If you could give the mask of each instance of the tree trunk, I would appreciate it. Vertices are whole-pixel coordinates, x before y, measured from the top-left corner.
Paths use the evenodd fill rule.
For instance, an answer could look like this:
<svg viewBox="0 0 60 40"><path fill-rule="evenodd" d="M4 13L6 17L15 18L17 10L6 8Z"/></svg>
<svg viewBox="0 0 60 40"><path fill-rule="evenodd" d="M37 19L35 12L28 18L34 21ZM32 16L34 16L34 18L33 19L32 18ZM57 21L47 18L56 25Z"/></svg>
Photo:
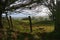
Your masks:
<svg viewBox="0 0 60 40"><path fill-rule="evenodd" d="M49 37L48 35L49 40L60 40L60 1L57 1L56 10L55 15L54 13L55 18L54 22L55 20L55 28L54 32L50 33Z"/></svg>
<svg viewBox="0 0 60 40"><path fill-rule="evenodd" d="M56 11L56 15L55 26L55 31L59 33L60 33L60 0L58 3L57 1Z"/></svg>
<svg viewBox="0 0 60 40"><path fill-rule="evenodd" d="M0 40L3 40L3 30L2 19L2 11L0 9Z"/></svg>
<svg viewBox="0 0 60 40"><path fill-rule="evenodd" d="M60 0L59 2L57 2L56 10L55 19L56 17L55 22L55 29L52 35L54 36L52 38L56 40L60 40L60 2L59 4Z"/></svg>
<svg viewBox="0 0 60 40"><path fill-rule="evenodd" d="M2 21L2 11L0 11L0 29L3 28Z"/></svg>

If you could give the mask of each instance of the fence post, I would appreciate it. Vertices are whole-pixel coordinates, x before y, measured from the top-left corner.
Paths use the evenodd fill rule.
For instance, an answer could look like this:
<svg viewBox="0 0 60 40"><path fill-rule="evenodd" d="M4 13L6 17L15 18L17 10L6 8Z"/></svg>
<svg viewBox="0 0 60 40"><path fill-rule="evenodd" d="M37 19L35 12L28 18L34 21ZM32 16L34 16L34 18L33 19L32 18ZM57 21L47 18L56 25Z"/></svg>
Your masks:
<svg viewBox="0 0 60 40"><path fill-rule="evenodd" d="M13 30L13 25L11 16L9 16L10 20L10 25L12 28Z"/></svg>
<svg viewBox="0 0 60 40"><path fill-rule="evenodd" d="M31 18L32 17L28 16L29 18L30 26L30 30L32 33L32 25Z"/></svg>
<svg viewBox="0 0 60 40"><path fill-rule="evenodd" d="M8 22L9 27L10 29L10 24L7 13L6 11L6 18Z"/></svg>
<svg viewBox="0 0 60 40"><path fill-rule="evenodd" d="M11 16L9 16L10 27L9 28L7 31L8 32L8 36L7 40L12 40L12 36L11 38L12 34L11 34L13 31L13 25Z"/></svg>
<svg viewBox="0 0 60 40"><path fill-rule="evenodd" d="M9 27L6 32L7 32L7 36L6 40L10 39L8 38L11 37L10 33L11 35L10 30L11 25L10 22L10 18L8 18L8 15L6 11L6 17L8 24Z"/></svg>
<svg viewBox="0 0 60 40"><path fill-rule="evenodd" d="M5 12L6 16L5 16L8 23L9 29L10 27L10 22L9 21L7 12ZM7 30L4 30L4 35L6 35L5 38L5 40L7 40L7 34L8 34Z"/></svg>

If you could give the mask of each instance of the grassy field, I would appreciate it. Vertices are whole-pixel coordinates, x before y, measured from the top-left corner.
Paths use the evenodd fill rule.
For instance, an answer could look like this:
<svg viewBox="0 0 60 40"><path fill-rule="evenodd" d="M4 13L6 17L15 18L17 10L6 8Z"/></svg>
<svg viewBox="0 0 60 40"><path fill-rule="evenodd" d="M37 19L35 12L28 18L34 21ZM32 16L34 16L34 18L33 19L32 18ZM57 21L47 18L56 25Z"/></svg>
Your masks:
<svg viewBox="0 0 60 40"><path fill-rule="evenodd" d="M48 33L54 31L54 24L51 22L50 21L46 22L45 21L39 22L35 22L33 19L32 21L32 26L33 32L37 32L35 31L40 32L44 31L43 30ZM19 32L30 32L30 27L29 20L22 20L18 21L16 20L14 21L13 22L14 26L19 30L21 31Z"/></svg>
<svg viewBox="0 0 60 40"><path fill-rule="evenodd" d="M29 37L30 39L31 40L33 40L34 37L34 40L42 40L42 35L45 35L45 37L50 33L54 31L54 23L50 21L40 21L38 22L34 20L32 20L32 28L33 32L30 32L30 27L29 20L12 20L13 25L13 29L18 30L20 33L20 40L23 40L24 37L24 40L28 40ZM9 27L7 26L8 24L5 20L4 27L5 25L7 29ZM46 34L47 34L47 35L46 36ZM26 37L26 35L27 35L27 36ZM22 37L22 38L21 39L21 37ZM32 37L33 38L31 38L31 37ZM43 36L43 38L44 38L44 37Z"/></svg>

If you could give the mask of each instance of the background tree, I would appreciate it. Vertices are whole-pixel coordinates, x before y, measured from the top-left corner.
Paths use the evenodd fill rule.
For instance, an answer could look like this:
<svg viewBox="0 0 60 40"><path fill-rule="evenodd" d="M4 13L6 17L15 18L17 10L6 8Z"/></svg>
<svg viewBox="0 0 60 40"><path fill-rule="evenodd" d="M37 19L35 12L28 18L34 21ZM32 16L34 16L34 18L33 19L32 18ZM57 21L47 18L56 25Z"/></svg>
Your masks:
<svg viewBox="0 0 60 40"><path fill-rule="evenodd" d="M7 5L8 6L15 1L17 0L0 0L0 40L3 40L4 30L3 29L2 18L2 13L5 13L6 9Z"/></svg>
<svg viewBox="0 0 60 40"><path fill-rule="evenodd" d="M7 6L8 6L16 1L17 0L0 0L0 28L3 28L2 23L2 12L3 14L6 10Z"/></svg>
<svg viewBox="0 0 60 40"><path fill-rule="evenodd" d="M60 2L59 4L60 0L50 0L50 4L48 6L46 5L50 10L52 13L53 21L55 21L55 29L53 33L51 33L51 38L57 40L59 40L60 39L59 35L60 37Z"/></svg>

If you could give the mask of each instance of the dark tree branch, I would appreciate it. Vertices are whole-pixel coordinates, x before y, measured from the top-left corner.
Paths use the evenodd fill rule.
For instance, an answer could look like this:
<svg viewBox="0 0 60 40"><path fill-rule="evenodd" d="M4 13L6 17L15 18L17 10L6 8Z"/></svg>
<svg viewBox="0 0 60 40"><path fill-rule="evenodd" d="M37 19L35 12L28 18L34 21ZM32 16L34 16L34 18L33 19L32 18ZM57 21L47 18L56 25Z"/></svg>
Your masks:
<svg viewBox="0 0 60 40"><path fill-rule="evenodd" d="M32 0L27 4L21 4L15 5L11 7L10 6L6 9L9 10L15 9L14 10L19 8L24 7L28 5L30 5L34 3L41 3L42 0L35 0L37 1Z"/></svg>

